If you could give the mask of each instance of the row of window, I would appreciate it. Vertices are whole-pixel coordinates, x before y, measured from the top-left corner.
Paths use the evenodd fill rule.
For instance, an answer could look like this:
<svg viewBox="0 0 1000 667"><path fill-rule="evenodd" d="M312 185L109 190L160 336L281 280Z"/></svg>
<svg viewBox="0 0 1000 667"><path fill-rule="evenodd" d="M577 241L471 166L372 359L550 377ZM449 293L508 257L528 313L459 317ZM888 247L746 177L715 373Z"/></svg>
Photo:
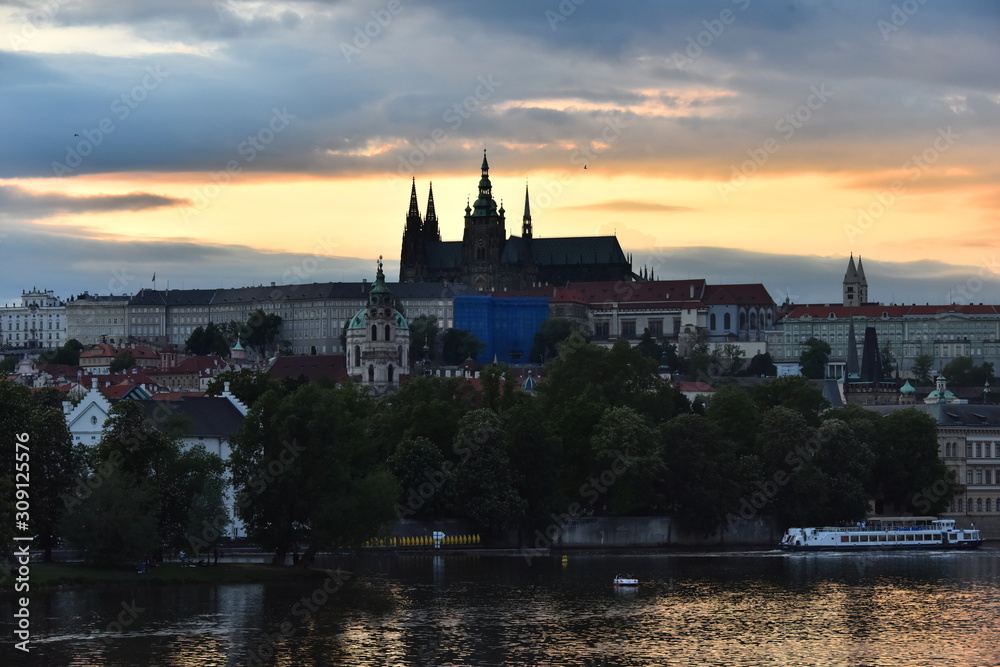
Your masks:
<svg viewBox="0 0 1000 667"><path fill-rule="evenodd" d="M991 458L991 449L993 452L992 457L1000 458L1000 442L992 443L990 442L980 443L966 443L965 450L965 454L966 458ZM944 445L945 450L944 455L947 457L955 457L959 456L959 443L955 442L946 442Z"/></svg>
<svg viewBox="0 0 1000 667"><path fill-rule="evenodd" d="M1000 512L1000 497L995 499L995 503L992 503L990 498L981 498L975 499L975 509L973 509L973 498L964 503L962 498L953 501L949 506L948 512L962 512L967 511L986 512L995 511Z"/></svg>
<svg viewBox="0 0 1000 667"><path fill-rule="evenodd" d="M993 480L992 469L979 469L971 470L967 470L967 484L991 485ZM1000 482L1000 475L998 475L998 482Z"/></svg>

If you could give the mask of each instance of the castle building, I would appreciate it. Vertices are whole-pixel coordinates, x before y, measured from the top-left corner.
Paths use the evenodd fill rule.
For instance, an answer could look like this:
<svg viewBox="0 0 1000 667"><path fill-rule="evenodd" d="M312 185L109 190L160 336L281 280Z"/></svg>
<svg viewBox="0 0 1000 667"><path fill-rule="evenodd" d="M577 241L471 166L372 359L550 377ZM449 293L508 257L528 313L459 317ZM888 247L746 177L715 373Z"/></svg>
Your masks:
<svg viewBox="0 0 1000 667"><path fill-rule="evenodd" d="M397 389L403 376L409 376L409 362L408 355L410 338L407 319L394 307L394 298L386 285L380 256L375 280L369 293L368 306L358 311L346 326L347 369L349 376L376 395L384 395Z"/></svg>
<svg viewBox="0 0 1000 667"><path fill-rule="evenodd" d="M521 236L507 236L505 210L493 198L487 158L484 150L477 200L465 208L463 237L461 241L442 241L431 187L429 191L426 215L421 219L414 179L403 233L399 282L442 281L463 283L480 292L524 289L539 284L564 285L569 282L594 281L631 281L635 277L631 264L615 236L544 238L534 238L527 186Z"/></svg>
<svg viewBox="0 0 1000 667"><path fill-rule="evenodd" d="M973 358L976 364L989 362L1000 365L1000 305L980 304L886 304L868 300L868 285L860 259L855 265L852 255L843 282L843 303L807 304L786 304L775 327L766 332L767 347L781 375L798 373L800 356L808 339L813 337L826 341L831 348L826 377L844 379L849 375L847 366L851 357L859 352L859 341L851 339L851 329L874 327L882 349L887 347L895 359L895 367L901 377L910 375L914 360L921 355L931 355L933 368L942 368L955 358L966 356Z"/></svg>

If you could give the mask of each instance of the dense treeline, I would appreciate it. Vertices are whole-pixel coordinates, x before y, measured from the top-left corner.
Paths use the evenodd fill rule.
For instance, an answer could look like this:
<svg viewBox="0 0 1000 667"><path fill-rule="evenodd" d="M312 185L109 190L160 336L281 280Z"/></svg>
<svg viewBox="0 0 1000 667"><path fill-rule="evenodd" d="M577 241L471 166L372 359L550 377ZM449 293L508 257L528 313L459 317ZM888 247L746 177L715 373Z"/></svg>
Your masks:
<svg viewBox="0 0 1000 667"><path fill-rule="evenodd" d="M686 529L706 533L766 514L792 526L862 520L872 499L883 513L935 514L948 506L952 481L938 455L934 420L912 409L884 415L855 406L832 410L807 379L795 376L765 380L750 391L722 382L706 407L694 404L658 376L658 361L622 340L609 349L590 344L573 332L549 360L535 394L521 391L515 373L500 364L484 368L477 387L462 378L414 377L389 397L373 398L355 384L277 382L250 371L224 374L211 386L214 393L228 380L234 393L252 407L234 442L227 472L220 459L198 447L182 448L169 415L154 424L132 400L116 403L97 448L74 446L59 408L61 396L52 391L31 392L12 383L0 382L0 424L8 453L0 466L0 538L9 551L14 523L15 433L31 434L31 531L45 550L64 540L85 549L90 560L131 560L162 552L209 550L225 529L224 485L228 476L236 488L235 507L251 538L282 562L288 553L308 559L318 550L355 546L390 529L398 519L468 518L490 539L517 532L526 545L570 515L671 515Z"/></svg>
<svg viewBox="0 0 1000 667"><path fill-rule="evenodd" d="M258 399L234 445L233 470L241 494L239 505L252 537L280 556L302 544L313 550L355 544L390 527L396 519L469 518L489 537L518 529L523 539L569 515L672 515L688 530L707 532L765 514L799 525L862 520L873 498L884 511L926 513L941 512L951 497L925 491L951 482L938 456L934 421L912 409L885 416L854 406L833 410L804 377L769 379L748 392L734 383L720 386L706 409L700 410L656 374L658 363L621 340L611 349L594 346L575 333L561 345L535 395L520 391L513 373L501 365L488 366L481 374L481 391L459 378L417 377L389 397L375 400L354 386L303 386L292 390L274 384Z"/></svg>

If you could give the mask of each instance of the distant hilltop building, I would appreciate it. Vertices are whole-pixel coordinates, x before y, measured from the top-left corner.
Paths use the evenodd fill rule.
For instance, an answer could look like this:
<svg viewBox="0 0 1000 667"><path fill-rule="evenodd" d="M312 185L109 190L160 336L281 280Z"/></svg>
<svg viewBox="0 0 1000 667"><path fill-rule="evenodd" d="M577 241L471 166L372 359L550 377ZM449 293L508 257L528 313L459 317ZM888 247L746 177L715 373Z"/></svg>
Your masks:
<svg viewBox="0 0 1000 667"><path fill-rule="evenodd" d="M877 335L878 351L887 350L891 355L894 369L902 379L910 375L917 356L928 355L933 359L932 368L941 369L957 357L972 357L976 364L988 362L1000 365L1000 306L988 304L883 304L868 297L868 284L860 257L856 262L851 254L842 284L843 301L821 304L785 304L775 327L766 333L767 345L780 375L799 373L799 358L810 338L814 337L829 343L831 350L826 371L826 377L852 381L852 360L859 359L860 344L854 336L854 330L867 332L872 327ZM869 376L863 379L872 387L888 379ZM876 404L870 392L861 399L868 405Z"/></svg>
<svg viewBox="0 0 1000 667"><path fill-rule="evenodd" d="M418 207L415 179L413 183L402 241L399 281L404 282L445 281L463 283L480 292L524 289L539 284L564 285L569 282L633 280L634 276L630 258L626 256L615 236L544 238L534 238L527 185L521 235L507 237L505 211L493 198L485 150L476 201L465 209L463 240L459 241L442 241L431 187L429 191L426 214L422 219Z"/></svg>
<svg viewBox="0 0 1000 667"><path fill-rule="evenodd" d="M865 305L868 301L868 286L860 254L857 265L855 265L852 252L843 283L843 306L854 306Z"/></svg>

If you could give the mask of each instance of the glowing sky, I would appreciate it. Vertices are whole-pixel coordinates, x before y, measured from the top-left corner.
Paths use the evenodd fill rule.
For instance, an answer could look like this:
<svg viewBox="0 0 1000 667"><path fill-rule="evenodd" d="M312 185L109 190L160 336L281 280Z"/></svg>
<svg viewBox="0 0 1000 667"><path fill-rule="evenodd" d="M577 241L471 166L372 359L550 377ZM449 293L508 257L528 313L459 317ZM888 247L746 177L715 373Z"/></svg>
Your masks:
<svg viewBox="0 0 1000 667"><path fill-rule="evenodd" d="M499 3L380 1L244 2L233 0L49 0L0 6L0 303L33 286L52 288L64 298L79 291L133 293L157 274L157 287L208 287L371 278L378 254L394 279L411 177L416 177L422 211L431 180L444 240L460 239L466 198L475 194L483 148L488 150L494 195L507 208L508 232L519 233L527 183L536 236L617 234L626 251L660 278L706 277L711 282L764 282L776 300L835 301L849 253L863 255L874 300L945 302L955 287L982 276L977 301L1000 302L996 251L1000 201L1000 3L983 1L733 0L622 3L593 0L530 0Z"/></svg>

